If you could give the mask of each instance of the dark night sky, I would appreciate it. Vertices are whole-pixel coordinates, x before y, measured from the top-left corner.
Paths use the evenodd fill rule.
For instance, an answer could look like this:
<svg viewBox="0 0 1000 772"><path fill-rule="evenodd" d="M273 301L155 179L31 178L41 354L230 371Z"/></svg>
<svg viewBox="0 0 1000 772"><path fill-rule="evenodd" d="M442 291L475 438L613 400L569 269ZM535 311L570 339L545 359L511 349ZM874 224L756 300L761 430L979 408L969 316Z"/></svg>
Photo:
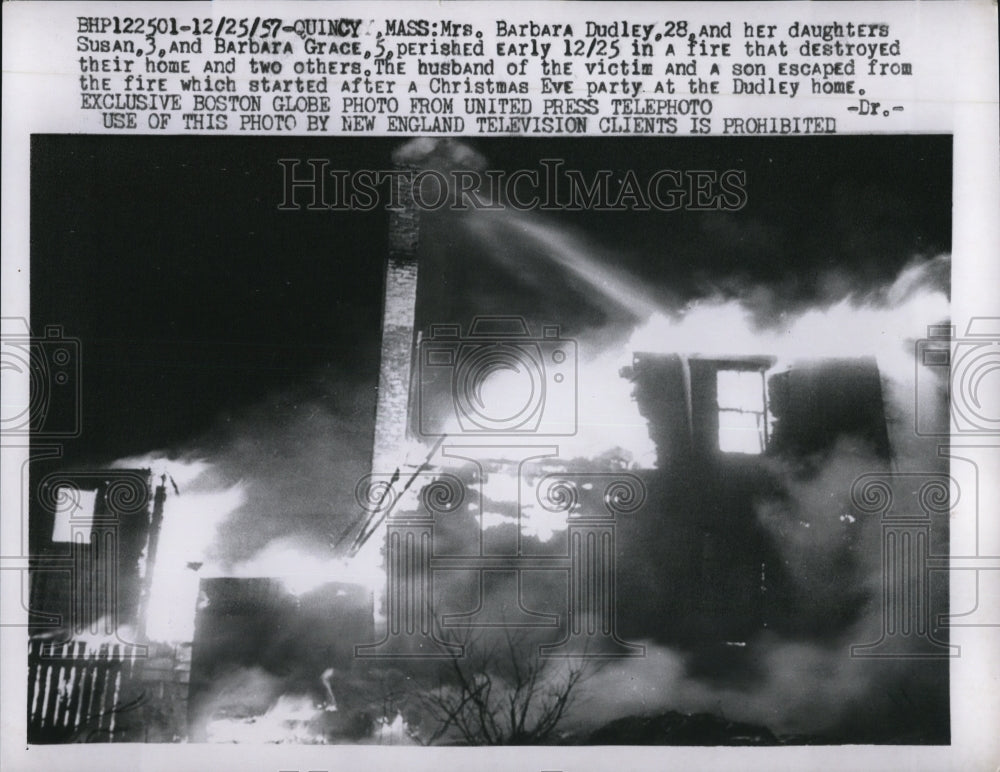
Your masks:
<svg viewBox="0 0 1000 772"><path fill-rule="evenodd" d="M390 155L401 139L35 136L32 147L31 293L33 329L56 323L83 342L83 436L66 444L66 461L93 464L157 449L223 442L228 419L261 406L278 423L308 401L357 420L359 433L370 433L377 373L381 291L387 213L278 212L282 191L279 158L329 158L333 169L391 168ZM738 294L753 284L770 288L781 304L763 315L877 286L895 276L910 259L950 250L952 141L947 136L773 138L506 140L468 140L493 169L538 168L540 158L558 158L589 176L595 169L636 170L640 177L658 169L746 169L748 204L740 212L559 212L534 215L534 221L573 235L606 264L624 266L651 295L668 304L715 292ZM467 320L476 312L544 314L570 334L626 321L551 262L540 258L516 233L485 250L470 230L440 214L424 219L420 321Z"/></svg>

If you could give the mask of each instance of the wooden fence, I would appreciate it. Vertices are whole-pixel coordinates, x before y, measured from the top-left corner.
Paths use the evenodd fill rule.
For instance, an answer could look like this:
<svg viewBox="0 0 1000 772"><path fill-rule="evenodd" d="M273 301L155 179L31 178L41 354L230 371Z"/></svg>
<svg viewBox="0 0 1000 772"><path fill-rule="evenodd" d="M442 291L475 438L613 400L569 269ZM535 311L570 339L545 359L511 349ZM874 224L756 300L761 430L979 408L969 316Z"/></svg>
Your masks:
<svg viewBox="0 0 1000 772"><path fill-rule="evenodd" d="M134 685L139 650L135 646L126 644L106 644L94 645L82 640L60 643L35 640L29 642L28 743L113 742L129 739L121 717L139 706L140 697Z"/></svg>

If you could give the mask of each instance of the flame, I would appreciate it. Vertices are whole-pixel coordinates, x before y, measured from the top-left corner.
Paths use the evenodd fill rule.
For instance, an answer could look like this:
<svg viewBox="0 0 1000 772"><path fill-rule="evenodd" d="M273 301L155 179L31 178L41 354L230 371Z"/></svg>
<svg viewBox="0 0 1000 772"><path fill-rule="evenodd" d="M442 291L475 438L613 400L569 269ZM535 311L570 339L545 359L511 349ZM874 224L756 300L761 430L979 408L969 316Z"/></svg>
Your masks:
<svg viewBox="0 0 1000 772"><path fill-rule="evenodd" d="M673 315L657 310L636 327L622 348L609 348L581 364L579 378L579 429L577 435L559 443L562 457L591 457L616 446L630 450L639 468L652 467L656 451L636 403L631 398L631 384L619 375L620 368L629 365L635 352L684 354L717 357L745 355L767 355L777 357L776 370L798 359L873 356L883 377L889 380L893 391L913 397L914 342L925 336L927 326L948 318L951 310L946 292L934 286L933 277L950 261L947 255L909 264L885 291L861 296L849 296L825 306L783 316L778 323L763 327L755 322L755 292L748 293L746 300L712 297L692 303L679 315Z"/></svg>
<svg viewBox="0 0 1000 772"><path fill-rule="evenodd" d="M851 295L827 306L809 309L797 315L790 314L768 328L754 323L754 307L746 302L715 297L690 304L677 319L657 311L636 329L627 346L630 352L671 353L716 356L767 354L778 358L778 367L800 358L846 357L872 356L877 358L883 374L898 379L912 378L913 364L912 342L925 336L927 326L950 316L948 296L928 280L942 263L948 264L948 255L929 260L913 262L904 269L884 293L863 296Z"/></svg>
<svg viewBox="0 0 1000 772"><path fill-rule="evenodd" d="M211 549L216 540L218 526L233 512L246 502L246 483L226 484L219 476L214 465L204 458L174 459L155 453L145 455L118 460L111 466L119 468L150 468L155 480L164 474L171 478L181 491L179 496L168 488L146 616L146 633L151 640L172 643L189 642L193 639L196 608L200 577L212 571Z"/></svg>
<svg viewBox="0 0 1000 772"><path fill-rule="evenodd" d="M915 260L904 268L889 286L865 295L852 295L794 314L789 312L767 327L756 322L762 289L750 289L742 299L727 299L717 295L690 304L680 313L671 315L664 310L651 311L621 345L598 348L581 339L577 389L579 425L575 436L545 439L558 448L558 461L565 462L574 458L594 459L611 452L629 459L631 468L653 468L657 451L631 392L631 383L620 375L621 368L631 364L635 352L668 353L708 356L768 355L777 358L776 369L786 367L798 359L871 356L877 360L891 401L912 397L914 372L913 343L925 334L927 325L948 318L950 309L946 293L936 283L951 259L946 254L929 260ZM490 470L482 492L495 504L520 502L520 518L486 508L481 515L483 530L517 524L523 534L545 542L566 528L565 517L542 511L520 488L522 484L512 463L509 471ZM460 454L448 453L448 445L474 442L476 438L458 434L448 437L440 450L412 440L399 453L414 470L426 463L431 470L456 469L469 463ZM732 427L730 441L746 452L760 452L759 445L750 447L761 427ZM515 461L506 450L498 446L493 461ZM403 496L397 504L400 509L419 505ZM741 384L737 390L733 399L741 399Z"/></svg>
<svg viewBox="0 0 1000 772"><path fill-rule="evenodd" d="M517 470L508 468L490 472L488 481L484 483L484 494L490 496L489 500L498 503L519 503L517 514L506 514L484 509L482 513L481 527L484 531L491 528L514 525L518 527L523 537L534 538L543 543L549 542L556 533L565 532L568 524L566 514L550 512L539 506L535 497L535 480L526 475L523 479L519 476Z"/></svg>
<svg viewBox="0 0 1000 772"><path fill-rule="evenodd" d="M627 449L639 467L651 467L656 460L656 447L649 435L647 422L640 414L637 403L632 400L632 384L620 375L621 368L631 364L633 348L627 345L609 348L580 362L578 378L578 425L576 435L558 440L560 456L564 459L581 458L593 458L617 448ZM588 356L585 349L580 356Z"/></svg>
<svg viewBox="0 0 1000 772"><path fill-rule="evenodd" d="M378 720L374 734L374 740L376 744L385 745L414 745L418 744L413 738L408 724L400 713L397 713L394 719L385 718Z"/></svg>
<svg viewBox="0 0 1000 772"><path fill-rule="evenodd" d="M600 347L580 339L576 390L578 424L572 436L544 438L557 447L560 459L593 458L617 448L627 449L638 468L652 468L656 458L656 448L631 393L632 385L619 374L622 368L631 364L634 353L671 353L712 357L767 355L776 357L775 369L780 369L799 359L874 356L882 375L896 386L910 384L914 377L913 343L924 336L928 325L949 318L950 308L946 293L934 285L933 278L950 259L946 254L932 259L914 262L904 268L890 286L878 293L848 296L819 307L782 315L777 322L762 327L756 320L761 290L749 290L743 299L727 299L717 295L693 302L675 315L663 309L650 312L621 346ZM406 447L406 461L417 464L423 461L430 447L412 440ZM459 464L440 452L433 455L433 466L443 469ZM446 443L470 442L470 436L456 432ZM500 389L504 399L517 399ZM497 447L498 460L504 450Z"/></svg>
<svg viewBox="0 0 1000 772"><path fill-rule="evenodd" d="M310 697L294 694L286 694L279 697L273 706L262 715L235 717L219 717L206 722L206 737L208 742L216 743L297 744L327 744L331 741L324 732L324 714L337 711L329 706L317 705ZM391 718L387 716L376 719L370 737L356 740L361 744L398 745L416 745L409 726L403 716L398 712Z"/></svg>
<svg viewBox="0 0 1000 772"><path fill-rule="evenodd" d="M309 697L298 695L282 695L264 715L236 718L219 718L209 721L206 726L207 741L217 743L274 743L325 744L325 738L314 726L315 719L322 711Z"/></svg>
<svg viewBox="0 0 1000 772"><path fill-rule="evenodd" d="M225 576L248 577L273 577L280 578L286 589L294 595L301 595L329 582L338 582L361 585L374 593L384 584L384 573L377 564L366 560L337 558L308 552L289 539L280 539L272 542L251 558L236 565L225 572Z"/></svg>
<svg viewBox="0 0 1000 772"><path fill-rule="evenodd" d="M156 478L164 474L169 476L179 488L184 488L195 481L212 468L210 462L204 458L172 459L161 452L152 452L147 454L120 459L112 463L112 468L149 469Z"/></svg>

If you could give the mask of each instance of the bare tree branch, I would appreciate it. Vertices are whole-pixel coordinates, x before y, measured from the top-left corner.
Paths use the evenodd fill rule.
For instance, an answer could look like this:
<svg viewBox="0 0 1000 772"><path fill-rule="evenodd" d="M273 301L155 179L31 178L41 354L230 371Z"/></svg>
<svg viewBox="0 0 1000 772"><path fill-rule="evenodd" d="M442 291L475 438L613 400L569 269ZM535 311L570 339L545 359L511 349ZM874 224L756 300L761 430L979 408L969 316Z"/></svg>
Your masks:
<svg viewBox="0 0 1000 772"><path fill-rule="evenodd" d="M590 661L546 660L539 656L537 645L526 633L504 628L500 631L447 630L449 637L461 643L465 656L452 656L434 684L411 682L412 696L422 713L420 742L426 745L456 740L471 745L534 744L544 743L553 737L574 702L574 694L591 667Z"/></svg>

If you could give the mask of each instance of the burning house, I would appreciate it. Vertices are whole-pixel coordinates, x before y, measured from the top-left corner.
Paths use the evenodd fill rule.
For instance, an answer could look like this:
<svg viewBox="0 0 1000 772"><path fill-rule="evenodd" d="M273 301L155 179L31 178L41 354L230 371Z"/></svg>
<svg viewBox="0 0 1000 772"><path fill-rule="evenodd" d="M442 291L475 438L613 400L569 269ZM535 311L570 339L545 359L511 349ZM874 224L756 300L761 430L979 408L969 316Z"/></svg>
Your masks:
<svg viewBox="0 0 1000 772"><path fill-rule="evenodd" d="M799 361L778 370L773 357L751 356L720 358L638 353L621 374L634 384L635 399L657 449L657 468L644 473L651 496L646 518L621 531L621 605L626 630L675 643L745 642L767 628L782 633L824 634L831 625L848 625L859 601L846 591L841 615L811 616L808 598L796 597L795 580L786 574L779 537L761 524L757 511L760 501L781 496L782 475L776 471L781 461L819 465L835 449L851 443L887 468L890 457L881 381L876 361L864 358ZM859 533L841 516L838 537L828 548L848 559ZM642 615L630 597L660 597L656 615ZM815 516L834 518L843 513L817 512ZM630 563L626 555L643 556Z"/></svg>
<svg viewBox="0 0 1000 772"><path fill-rule="evenodd" d="M36 743L86 741L174 741L183 736L183 709L186 699L191 648L150 642L145 630L168 479L163 475L154 491L149 469L109 469L96 472L48 473L36 484L31 534L34 552L30 588L30 612L28 740Z"/></svg>
<svg viewBox="0 0 1000 772"><path fill-rule="evenodd" d="M61 631L66 638L104 627L113 633L120 626L138 626L144 591L144 556L154 552L165 492L161 486L154 498L150 470L106 470L102 472L49 473L34 487L33 516L30 535L34 566L31 589L32 632Z"/></svg>
<svg viewBox="0 0 1000 772"><path fill-rule="evenodd" d="M339 333L314 396L263 393L265 408L226 415L204 447L155 459L152 471L112 470L78 481L72 513L62 512L59 477L36 476L32 521L32 683L28 719L33 743L72 739L237 741L369 742L388 730L426 742L477 742L441 720L432 726L477 642L528 641L531 661L558 669L601 658L620 681L658 688L633 700L611 688L590 696L603 723L657 708L741 711L739 718L761 726L784 697L773 657L790 651L808 663L830 662L877 631L882 570L879 525L851 508L851 485L861 474L894 470L900 459L902 372L913 373L908 355L847 332L830 341L815 333L825 325L877 329L896 345L918 332L912 320L947 314L947 299L935 282L943 260L901 265L877 297L842 297L812 306L802 299L780 326L750 323L747 296L683 301L674 296L672 269L658 252L641 260L601 254L558 217L518 211L421 212L402 173L394 199L408 203L355 233L356 261L339 270L316 314L335 312ZM482 167L484 160L459 142L420 140L392 152L395 171ZM947 673L930 674L935 738L947 724ZM351 306L351 276L370 269L379 295ZM189 467L177 491L159 476L158 463ZM866 674L832 714L861 700L877 677ZM136 495L114 504L115 475L137 481ZM398 685L426 677L439 685L400 697ZM710 238L731 237L731 215L718 216ZM327 256L329 233L319 228L313 256ZM498 663L486 663L476 678L509 676ZM272 368L285 354L252 344ZM804 733L827 729L819 709ZM300 231L310 212L284 213ZM947 522L935 525L938 549L947 537ZM76 625L57 634L57 617ZM692 240L707 237L688 221Z"/></svg>

